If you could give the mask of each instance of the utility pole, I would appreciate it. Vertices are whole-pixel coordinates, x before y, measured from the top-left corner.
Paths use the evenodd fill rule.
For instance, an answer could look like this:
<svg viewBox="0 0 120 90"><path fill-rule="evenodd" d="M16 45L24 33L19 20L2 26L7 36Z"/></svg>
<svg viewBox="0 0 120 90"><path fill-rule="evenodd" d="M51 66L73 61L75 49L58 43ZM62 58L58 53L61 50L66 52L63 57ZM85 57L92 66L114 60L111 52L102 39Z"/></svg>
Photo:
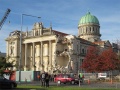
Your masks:
<svg viewBox="0 0 120 90"><path fill-rule="evenodd" d="M21 26L20 39L20 52L19 65L19 83L21 83L21 68L22 56L22 33L23 21L23 16L28 16L33 17L40 18L42 17L39 17L31 15L25 14L21 14Z"/></svg>

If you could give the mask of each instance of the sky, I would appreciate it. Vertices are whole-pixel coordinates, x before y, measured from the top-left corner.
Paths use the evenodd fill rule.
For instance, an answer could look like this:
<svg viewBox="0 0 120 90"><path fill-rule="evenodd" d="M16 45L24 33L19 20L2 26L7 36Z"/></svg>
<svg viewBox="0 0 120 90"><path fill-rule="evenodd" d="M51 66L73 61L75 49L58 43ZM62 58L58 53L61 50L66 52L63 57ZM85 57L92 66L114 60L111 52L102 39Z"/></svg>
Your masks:
<svg viewBox="0 0 120 90"><path fill-rule="evenodd" d="M6 51L6 43L5 39L9 36L10 32L12 32L16 30L21 30L21 25L22 27L22 31L26 31L26 30L30 31L32 29L35 22L42 22L44 25L44 27L49 28L51 24L52 25L52 29L55 30L69 34L76 35L77 37L78 33L78 24L80 20L81 17L85 15L89 10L90 12L90 13L98 18L100 25L100 33L102 34L101 39L104 40L108 40L111 42L115 42L115 40L120 39L120 0L0 0L0 22L4 15L4 14L8 8L12 10L11 11L2 27L2 28L0 31L0 51L5 53ZM33 15L31 16L27 16L22 14ZM21 20L21 18L23 15L23 20ZM22 25L21 22L21 21L23 21ZM32 17L32 16L36 16L36 17ZM38 17L42 17L40 18L36 18Z"/></svg>

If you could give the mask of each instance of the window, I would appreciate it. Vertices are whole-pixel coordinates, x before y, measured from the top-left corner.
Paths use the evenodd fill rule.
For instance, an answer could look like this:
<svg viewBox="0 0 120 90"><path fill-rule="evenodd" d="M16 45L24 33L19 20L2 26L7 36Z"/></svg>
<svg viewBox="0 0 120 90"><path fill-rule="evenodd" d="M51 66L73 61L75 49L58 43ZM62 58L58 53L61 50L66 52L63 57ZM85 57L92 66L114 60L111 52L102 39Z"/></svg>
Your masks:
<svg viewBox="0 0 120 90"><path fill-rule="evenodd" d="M84 49L82 49L82 53L84 53Z"/></svg>

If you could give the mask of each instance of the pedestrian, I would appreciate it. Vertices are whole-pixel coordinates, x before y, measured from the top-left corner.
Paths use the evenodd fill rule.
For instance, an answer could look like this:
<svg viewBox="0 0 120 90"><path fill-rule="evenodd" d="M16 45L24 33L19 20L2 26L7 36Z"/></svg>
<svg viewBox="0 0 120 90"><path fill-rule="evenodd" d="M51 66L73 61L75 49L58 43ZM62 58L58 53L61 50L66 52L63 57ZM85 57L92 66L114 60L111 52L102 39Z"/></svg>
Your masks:
<svg viewBox="0 0 120 90"><path fill-rule="evenodd" d="M42 86L46 87L45 86L45 71L43 71L43 73L41 75L41 80Z"/></svg>
<svg viewBox="0 0 120 90"><path fill-rule="evenodd" d="M46 72L45 77L46 87L50 87L49 86L50 75L47 73Z"/></svg>
<svg viewBox="0 0 120 90"><path fill-rule="evenodd" d="M84 75L81 73L79 73L79 78L81 83L83 83L83 81Z"/></svg>

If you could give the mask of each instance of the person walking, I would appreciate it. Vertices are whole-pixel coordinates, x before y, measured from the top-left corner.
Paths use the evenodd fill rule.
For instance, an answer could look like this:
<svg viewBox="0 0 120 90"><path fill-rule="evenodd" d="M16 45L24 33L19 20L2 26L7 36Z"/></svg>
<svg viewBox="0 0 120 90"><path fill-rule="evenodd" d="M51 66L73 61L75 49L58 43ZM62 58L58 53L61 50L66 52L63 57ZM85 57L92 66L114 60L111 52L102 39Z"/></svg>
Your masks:
<svg viewBox="0 0 120 90"><path fill-rule="evenodd" d="M46 87L45 86L45 70L41 75L41 80L42 86Z"/></svg>
<svg viewBox="0 0 120 90"><path fill-rule="evenodd" d="M81 73L79 73L79 78L81 83L83 83L83 81L84 75Z"/></svg>
<svg viewBox="0 0 120 90"><path fill-rule="evenodd" d="M49 87L49 84L50 76L47 72L45 75L45 79L46 87Z"/></svg>

